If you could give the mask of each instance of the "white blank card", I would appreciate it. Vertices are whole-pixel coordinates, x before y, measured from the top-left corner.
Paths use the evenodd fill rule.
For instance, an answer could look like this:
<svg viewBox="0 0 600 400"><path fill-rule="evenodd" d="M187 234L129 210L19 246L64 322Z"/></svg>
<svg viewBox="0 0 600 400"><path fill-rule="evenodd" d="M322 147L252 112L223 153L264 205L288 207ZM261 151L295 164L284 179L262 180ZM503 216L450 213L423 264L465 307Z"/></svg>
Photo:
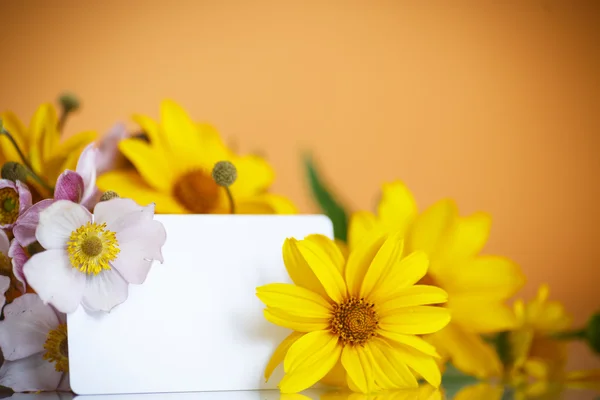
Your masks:
<svg viewBox="0 0 600 400"><path fill-rule="evenodd" d="M167 232L167 241L163 248L164 264L154 263L144 285L130 285L129 299L108 314L90 314L81 307L68 317L70 378L73 391L79 395L273 389L280 378L274 375L268 384L263 381L264 368L277 345L289 332L266 321L262 315L263 305L255 295L255 287L272 282L290 282L282 260L282 246L286 237L302 238L314 232L333 237L332 223L326 216L157 215L156 219L163 223Z"/></svg>

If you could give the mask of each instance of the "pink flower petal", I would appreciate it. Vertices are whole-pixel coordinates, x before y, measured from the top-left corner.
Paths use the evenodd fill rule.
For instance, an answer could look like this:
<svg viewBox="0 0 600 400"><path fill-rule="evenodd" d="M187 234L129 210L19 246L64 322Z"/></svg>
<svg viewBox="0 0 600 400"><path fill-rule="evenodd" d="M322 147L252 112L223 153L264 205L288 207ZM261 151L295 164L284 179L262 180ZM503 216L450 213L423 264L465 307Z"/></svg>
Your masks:
<svg viewBox="0 0 600 400"><path fill-rule="evenodd" d="M15 360L24 358L44 350L44 344L47 338L48 333L59 325L59 320L55 312L52 307L43 303L39 296L35 294L27 293L17 298L11 303L4 308L5 319L0 322L0 347L6 360Z"/></svg>
<svg viewBox="0 0 600 400"><path fill-rule="evenodd" d="M10 388L17 392L30 391L49 391L56 390L64 373L55 370L55 365L43 359L43 353L37 353L26 358L14 361L6 361L0 369L0 385Z"/></svg>
<svg viewBox="0 0 600 400"><path fill-rule="evenodd" d="M101 174L113 169L115 166L118 158L120 154L118 148L118 143L128 136L125 124L119 123L112 127L110 131L99 141L98 146L99 153L96 161L97 173Z"/></svg>
<svg viewBox="0 0 600 400"><path fill-rule="evenodd" d="M87 276L85 288L83 295L82 303L85 308L92 311L101 311L110 312L113 308L122 303L128 298L128 284L115 269L101 271L98 275L93 275Z"/></svg>
<svg viewBox="0 0 600 400"><path fill-rule="evenodd" d="M66 170L59 177L57 181L54 193L54 200L68 200L77 203L81 202L84 191L84 183L82 177L77 172Z"/></svg>
<svg viewBox="0 0 600 400"><path fill-rule="evenodd" d="M22 214L26 210L32 206L32 196L30 191L26 184L21 182L17 180L16 185L19 196L19 214Z"/></svg>
<svg viewBox="0 0 600 400"><path fill-rule="evenodd" d="M36 230L36 237L39 243L46 249L55 249L66 248L67 243L72 232L87 223L92 221L92 217L89 211L84 207L78 204L64 200L59 200L40 213L38 226Z"/></svg>
<svg viewBox="0 0 600 400"><path fill-rule="evenodd" d="M12 264L13 268L13 273L15 277L22 285L21 291L25 293L27 286L25 277L23 273L23 267L26 262L29 258L23 247L20 244L17 239L13 239L9 248L8 255L11 259Z"/></svg>
<svg viewBox="0 0 600 400"><path fill-rule="evenodd" d="M164 261L162 256L161 249L166 240L166 232L162 223L153 220L147 221L141 221L129 228L116 233L117 240L119 244L120 253L112 264L129 283L138 284L143 283L146 278L153 260Z"/></svg>
<svg viewBox="0 0 600 400"><path fill-rule="evenodd" d="M54 203L54 200L50 199L45 199L35 204L22 214L19 216L13 229L13 234L22 246L26 247L33 243L37 240L35 234L39 221L39 213L44 210Z"/></svg>
<svg viewBox="0 0 600 400"><path fill-rule="evenodd" d="M70 376L68 372L64 373L61 381L57 389L57 391L71 392L70 381Z"/></svg>
<svg viewBox="0 0 600 400"><path fill-rule="evenodd" d="M7 255L9 250L10 244L8 237L5 231L1 229L0 230L0 253Z"/></svg>
<svg viewBox="0 0 600 400"><path fill-rule="evenodd" d="M96 187L96 175L97 173L96 160L98 156L98 149L94 147L93 142L84 149L79 158L76 169L76 172L82 177L84 189L80 202L87 202L93 194Z"/></svg>
<svg viewBox="0 0 600 400"><path fill-rule="evenodd" d="M139 205L130 199L117 198L107 201L98 203L94 210L94 217L97 222L107 224L107 229L114 232L120 231L138 223L140 221L153 220L155 204L151 204L145 207Z"/></svg>
<svg viewBox="0 0 600 400"><path fill-rule="evenodd" d="M38 294L44 303L48 303L52 305L59 311L65 313L70 313L75 311L80 303L82 298L87 275L72 267L65 250L56 249L54 250L48 250L34 255L28 260L23 269L28 283Z"/></svg>
<svg viewBox="0 0 600 400"><path fill-rule="evenodd" d="M1 275L0 276L0 311L4 305L6 301L5 294L9 287L11 282L9 277Z"/></svg>

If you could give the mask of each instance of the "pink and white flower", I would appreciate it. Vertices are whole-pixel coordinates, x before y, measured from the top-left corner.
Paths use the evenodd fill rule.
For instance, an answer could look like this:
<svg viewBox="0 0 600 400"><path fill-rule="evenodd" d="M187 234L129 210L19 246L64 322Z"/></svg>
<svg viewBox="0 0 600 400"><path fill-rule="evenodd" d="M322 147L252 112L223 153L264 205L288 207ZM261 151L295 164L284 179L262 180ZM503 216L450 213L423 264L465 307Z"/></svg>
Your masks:
<svg viewBox="0 0 600 400"><path fill-rule="evenodd" d="M16 183L7 179L0 179L0 229L12 229L20 215L32 205L32 199L31 194L27 186L23 183L17 180Z"/></svg>
<svg viewBox="0 0 600 400"><path fill-rule="evenodd" d="M4 307L5 320L0 321L0 345L5 361L0 370L0 385L10 388L17 392L28 391L40 391L69 390L67 334L65 316L57 312L49 305L44 304L37 294L25 294Z"/></svg>
<svg viewBox="0 0 600 400"><path fill-rule="evenodd" d="M163 262L161 249L166 240L166 233L162 224L154 219L154 204L142 208L130 199L114 199L96 204L93 216L84 206L60 199L40 213L39 224L36 230L36 239L46 251L35 254L26 262L23 271L27 281L45 303L49 303L62 312L71 313L81 304L88 310L107 312L127 299L129 284L143 284L154 259Z"/></svg>
<svg viewBox="0 0 600 400"><path fill-rule="evenodd" d="M96 161L96 171L99 175L105 172L107 172L115 168L120 162L124 161L124 158L118 148L119 142L129 136L127 132L126 127L123 123L117 123L98 141L97 147L99 151Z"/></svg>
<svg viewBox="0 0 600 400"><path fill-rule="evenodd" d="M96 186L96 163L99 152L91 143L84 150L80 156L77 164L76 171L67 170L60 175L57 181L54 193L54 199L46 199L39 202L32 206L17 219L13 231L15 237L22 246L26 247L35 242L35 231L38 225L40 212L46 209L57 200L67 200L84 205L90 210L97 204L100 197L100 193Z"/></svg>

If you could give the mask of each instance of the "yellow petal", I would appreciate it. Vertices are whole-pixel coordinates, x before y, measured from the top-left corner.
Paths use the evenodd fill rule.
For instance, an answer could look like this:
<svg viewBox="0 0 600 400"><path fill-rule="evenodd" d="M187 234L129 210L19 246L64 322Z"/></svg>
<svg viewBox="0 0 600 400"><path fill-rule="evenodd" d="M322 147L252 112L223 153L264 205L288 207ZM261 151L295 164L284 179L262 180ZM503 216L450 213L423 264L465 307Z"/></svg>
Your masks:
<svg viewBox="0 0 600 400"><path fill-rule="evenodd" d="M143 140L131 138L120 141L118 145L119 149L125 157L129 159L144 180L152 187L159 191L167 192L171 190L175 178L162 149L154 148Z"/></svg>
<svg viewBox="0 0 600 400"><path fill-rule="evenodd" d="M317 234L313 234L305 237L304 240L314 243L314 248L322 251L322 257L326 257L330 259L331 263L333 263L343 277L345 266L345 258L336 242L323 235Z"/></svg>
<svg viewBox="0 0 600 400"><path fill-rule="evenodd" d="M390 342L408 346L417 350L426 355L438 358L439 356L434 346L418 336L402 334L394 332L383 330L379 330L378 335L386 339Z"/></svg>
<svg viewBox="0 0 600 400"><path fill-rule="evenodd" d="M230 187L234 197L244 197L253 196L265 192L271 185L275 178L275 174L272 168L263 158L253 155L242 156L231 160L234 164L237 170L237 179Z"/></svg>
<svg viewBox="0 0 600 400"><path fill-rule="evenodd" d="M219 161L226 160L230 161L237 165L237 159L234 154L225 144L216 128L208 123L203 123L196 124L198 130L201 144L199 149L201 161L206 168L211 169L214 164Z"/></svg>
<svg viewBox="0 0 600 400"><path fill-rule="evenodd" d="M418 386L417 380L404 361L400 358L395 349L384 341L376 338L368 343L371 353L373 361L374 378L377 385L385 389L397 389L414 388Z"/></svg>
<svg viewBox="0 0 600 400"><path fill-rule="evenodd" d="M275 369L284 359L290 347L300 338L305 334L298 332L293 332L285 338L279 345L275 350L265 369L264 376L267 382Z"/></svg>
<svg viewBox="0 0 600 400"><path fill-rule="evenodd" d="M442 289L434 286L420 285L417 285L402 289L399 289L396 295L383 303L377 303L377 312L381 315L386 315L396 310L401 308L444 303L448 300L448 294Z"/></svg>
<svg viewBox="0 0 600 400"><path fill-rule="evenodd" d="M289 276L295 284L318 294L325 299L330 299L316 276L313 272L300 252L298 248L298 240L291 238L285 240L283 247L283 258L285 266Z"/></svg>
<svg viewBox="0 0 600 400"><path fill-rule="evenodd" d="M327 251L318 244L311 240L304 240L297 242L297 246L304 259L314 274L320 282L330 298L335 302L340 303L346 298L347 294L346 285L342 275L330 256Z"/></svg>
<svg viewBox="0 0 600 400"><path fill-rule="evenodd" d="M381 316L379 325L382 330L406 334L430 334L438 331L447 325L450 320L450 314L447 309L442 307L426 306L418 306L399 309L387 315Z"/></svg>
<svg viewBox="0 0 600 400"><path fill-rule="evenodd" d="M53 144L59 140L59 134L57 128L58 121L54 107L51 104L47 103L41 105L36 111L30 123L31 138L30 143L30 163L35 171L42 171L44 167L44 161L52 155L45 151L49 143Z"/></svg>
<svg viewBox="0 0 600 400"><path fill-rule="evenodd" d="M296 331L301 332L310 332L328 329L329 327L329 319L303 317L291 315L280 309L274 308L267 308L262 311L266 320L276 325Z"/></svg>
<svg viewBox="0 0 600 400"><path fill-rule="evenodd" d="M356 249L358 245L368 233L375 229L378 224L377 220L373 213L365 211L360 211L352 214L350 218L348 229L348 242L350 250Z"/></svg>
<svg viewBox="0 0 600 400"><path fill-rule="evenodd" d="M507 305L499 301L491 300L485 295L451 295L446 306L451 310L453 321L473 332L484 333L489 333L512 329L516 327L517 321L513 312Z"/></svg>
<svg viewBox="0 0 600 400"><path fill-rule="evenodd" d="M26 155L28 154L30 138L27 129L15 114L11 112L5 112L0 115L0 119L2 119L4 129L8 131L15 140L19 147ZM14 153L15 159L9 159L12 161L20 161L20 159L11 143L9 146ZM0 148L6 154L8 148L3 145ZM4 135L0 135L1 140L7 140L6 144L10 143Z"/></svg>
<svg viewBox="0 0 600 400"><path fill-rule="evenodd" d="M365 274L360 288L359 297L364 298L369 298L373 292L376 292L379 286L383 284L391 270L399 267L404 246L403 235L401 231L388 236L381 246L372 260Z"/></svg>
<svg viewBox="0 0 600 400"><path fill-rule="evenodd" d="M279 386L282 393L292 393L301 391L313 385L321 379L333 368L340 358L341 348L337 342L339 340L328 331L316 331L304 335L293 344L288 351L284 360L284 368L286 373Z"/></svg>
<svg viewBox="0 0 600 400"><path fill-rule="evenodd" d="M416 216L418 211L416 201L407 187L400 181L384 184L382 188L382 196L378 208L378 214L379 218L390 230L397 231L406 232Z"/></svg>
<svg viewBox="0 0 600 400"><path fill-rule="evenodd" d="M398 352L401 359L413 370L426 380L430 384L435 387L439 387L441 383L441 374L438 366L433 357L420 353L409 347L402 345L395 345L394 347Z"/></svg>
<svg viewBox="0 0 600 400"><path fill-rule="evenodd" d="M377 291L373 293L373 301L380 304L396 296L402 290L411 287L425 276L428 270L429 260L424 252L416 251L403 258L398 265L390 270L386 277L381 283Z"/></svg>
<svg viewBox="0 0 600 400"><path fill-rule="evenodd" d="M292 284L278 283L273 283L256 288L258 298L268 307L277 308L283 310L289 315L313 318L321 318L326 319L331 317L330 305L324 298L309 290Z"/></svg>
<svg viewBox="0 0 600 400"><path fill-rule="evenodd" d="M275 212L270 202L263 199L261 195L260 197L253 197L245 199L239 199L234 198L235 206L235 213L240 214L257 215L274 214ZM214 213L230 213L230 207L229 203L223 204L222 210L215 210Z"/></svg>
<svg viewBox="0 0 600 400"><path fill-rule="evenodd" d="M330 386L339 387L347 387L346 378L346 373L341 363L340 359L336 364L330 371L326 376L321 379L320 383Z"/></svg>
<svg viewBox="0 0 600 400"><path fill-rule="evenodd" d="M294 203L289 199L283 196L269 193L265 193L258 196L261 200L269 205L273 213L278 214L297 214L298 210Z"/></svg>
<svg viewBox="0 0 600 400"><path fill-rule="evenodd" d="M178 104L171 100L164 100L160 106L161 126L162 126L165 142L176 155L180 151L187 155L191 151L201 149L201 144L199 132L196 125L191 119L185 110Z"/></svg>
<svg viewBox="0 0 600 400"><path fill-rule="evenodd" d="M496 352L490 345L484 342L482 338L478 334L466 331L458 325L452 322L444 329L439 332L434 334L426 339L439 349L442 349L450 355L453 365L464 373L483 379L495 376L499 376L501 372L501 365Z"/></svg>
<svg viewBox="0 0 600 400"><path fill-rule="evenodd" d="M156 203L156 212L162 214L167 213L180 214L187 213L187 210L176 201L170 194L156 191L145 183L137 172L130 170L125 170L121 171L115 171L104 174L98 178L97 185L103 191L111 190L117 192L121 197L130 198L142 205L147 205L151 203Z"/></svg>
<svg viewBox="0 0 600 400"><path fill-rule="evenodd" d="M481 251L488 239L491 225L491 217L485 213L478 212L466 217L459 217L455 218L447 234L440 243L440 253L445 262L451 261L462 260L475 256Z"/></svg>
<svg viewBox="0 0 600 400"><path fill-rule="evenodd" d="M454 400L500 400L503 398L504 390L504 386L500 385L494 385L487 383L480 383L468 386L463 388L455 395Z"/></svg>
<svg viewBox="0 0 600 400"><path fill-rule="evenodd" d="M151 145L156 148L163 149L163 152L166 145L163 140L160 134L160 128L158 123L151 118L145 115L135 114L132 118L140 127L143 132L147 135Z"/></svg>
<svg viewBox="0 0 600 400"><path fill-rule="evenodd" d="M75 150L78 150L84 148L89 144L93 142L97 137L97 132L93 131L83 131L70 136L60 143L56 149L54 153L57 154L65 156Z"/></svg>
<svg viewBox="0 0 600 400"><path fill-rule="evenodd" d="M374 387L374 382L373 369L370 360L371 356L366 352L368 351L366 347L354 346L345 346L342 352L341 359L342 364L347 373L348 377L362 393L370 393Z"/></svg>
<svg viewBox="0 0 600 400"><path fill-rule="evenodd" d="M418 216L414 222L408 242L409 248L413 250L420 250L426 252L430 258L435 258L438 252L440 242L448 232L457 216L457 212L455 204L450 200L442 200L431 206Z"/></svg>
<svg viewBox="0 0 600 400"><path fill-rule="evenodd" d="M360 293L361 287L366 274L374 258L387 238L388 235L380 231L374 231L363 238L357 246L357 247L351 250L346 266L345 275L349 293L355 296Z"/></svg>
<svg viewBox="0 0 600 400"><path fill-rule="evenodd" d="M454 296L459 294L484 295L490 300L494 299L503 300L513 296L522 286L525 282L525 277L518 265L510 260L502 257L494 256L480 256L461 263L454 268L448 270L439 275L438 279L445 289Z"/></svg>

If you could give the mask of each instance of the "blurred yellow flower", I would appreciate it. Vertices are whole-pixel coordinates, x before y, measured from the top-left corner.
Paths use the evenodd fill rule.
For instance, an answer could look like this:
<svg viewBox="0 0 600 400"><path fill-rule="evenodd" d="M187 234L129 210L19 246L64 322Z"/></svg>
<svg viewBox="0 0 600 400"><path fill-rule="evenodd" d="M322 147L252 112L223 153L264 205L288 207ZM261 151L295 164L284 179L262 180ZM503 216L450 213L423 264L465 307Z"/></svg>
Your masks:
<svg viewBox="0 0 600 400"><path fill-rule="evenodd" d="M446 306L451 311L452 321L445 329L427 338L436 348L444 360L449 358L457 368L468 374L483 378L500 375L502 369L500 361L493 347L483 341L479 334L504 331L515 327L516 319L505 303L524 283L524 275L515 263L503 257L479 254L488 239L491 221L487 214L476 213L466 217L459 216L456 205L450 200L439 201L419 214L415 200L403 182L384 183L377 216L370 212L357 212L351 216L349 230L349 246L351 251L368 231L400 232L405 238L408 251L423 251L429 256L430 266L427 275L421 282L441 287L448 292L449 300Z"/></svg>
<svg viewBox="0 0 600 400"><path fill-rule="evenodd" d="M390 390L386 390L371 394L367 394L344 391L335 391L327 392L318 397L319 400L442 400L443 398L441 390L425 383L417 388Z"/></svg>
<svg viewBox="0 0 600 400"><path fill-rule="evenodd" d="M418 387L415 372L436 388L441 382L440 370L434 359L437 355L434 347L416 335L433 333L447 325L450 319L447 309L430 305L446 302L447 295L441 288L414 284L426 274L428 262L424 252L405 253L402 239L398 234L391 235L374 232L359 243L346 260L334 241L320 235L311 235L300 241L289 239L284 243L283 256L288 273L295 284L274 283L257 288L257 295L267 307L264 311L265 318L272 323L293 330L276 350L265 371L265 378L269 378L275 367L283 360L285 374L279 386L283 393L299 392L313 385L336 367L345 372L347 385L351 390L367 393L390 389Z"/></svg>
<svg viewBox="0 0 600 400"><path fill-rule="evenodd" d="M11 112L5 112L0 115L5 129L12 135L21 150L29 161L34 172L50 185L54 186L59 175L66 169L75 170L78 159L84 148L96 138L96 133L92 131L81 132L62 140L58 126L59 122L56 110L50 103L40 105L32 118L28 128ZM8 161L22 162L19 154L6 136L0 134L0 166ZM51 197L49 193L36 183L27 182L35 188L39 195L33 197Z"/></svg>
<svg viewBox="0 0 600 400"><path fill-rule="evenodd" d="M157 122L148 117L138 115L133 118L148 136L149 141L136 138L128 138L120 141L119 148L126 158L134 165L135 169L111 171L99 177L98 185L102 191L111 190L143 204L156 202L156 211L160 213L228 213L230 209L225 189L217 185L212 178L211 172L216 162L225 160L232 162L237 169L237 179L230 188L235 202L236 212L250 214L295 213L295 208L289 200L266 192L274 180L274 171L263 158L254 155L238 156L225 146L216 130L211 125L194 123L180 106L170 100L162 101L160 109L161 119Z"/></svg>

